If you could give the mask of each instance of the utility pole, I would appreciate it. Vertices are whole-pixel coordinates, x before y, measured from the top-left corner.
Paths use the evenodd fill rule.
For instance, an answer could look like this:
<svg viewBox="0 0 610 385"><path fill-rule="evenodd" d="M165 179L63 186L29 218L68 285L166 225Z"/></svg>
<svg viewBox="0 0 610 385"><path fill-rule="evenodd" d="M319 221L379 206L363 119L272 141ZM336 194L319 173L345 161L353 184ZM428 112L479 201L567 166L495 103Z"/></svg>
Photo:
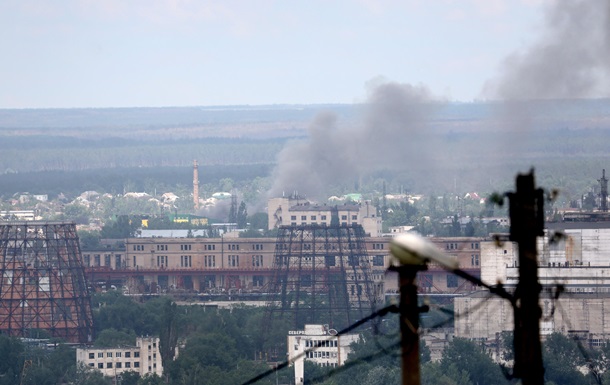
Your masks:
<svg viewBox="0 0 610 385"><path fill-rule="evenodd" d="M402 357L401 361L402 371L402 385L420 385L419 339L418 331L419 329L419 317L420 309L418 305L417 286L415 281L417 272L425 269L425 265L403 265L397 268L399 273L400 301L400 321Z"/></svg>
<svg viewBox="0 0 610 385"><path fill-rule="evenodd" d="M535 189L534 175L533 170L528 174L518 174L516 181L516 192L508 193L509 203L509 212L511 224L510 233L510 240L517 243L519 256L519 280L514 295L514 352L515 356L514 377L522 379L523 385L544 385L544 370L543 366L539 324L542 313L539 303L541 287L538 281L538 268L536 243L537 237L543 235L544 223L544 198L542 189Z"/></svg>

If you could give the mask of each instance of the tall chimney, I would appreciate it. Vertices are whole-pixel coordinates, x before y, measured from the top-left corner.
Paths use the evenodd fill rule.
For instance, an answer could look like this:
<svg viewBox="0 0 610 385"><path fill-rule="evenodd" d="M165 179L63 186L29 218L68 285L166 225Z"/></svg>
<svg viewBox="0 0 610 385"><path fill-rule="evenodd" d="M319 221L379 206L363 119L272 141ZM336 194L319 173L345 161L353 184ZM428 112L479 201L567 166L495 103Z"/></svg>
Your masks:
<svg viewBox="0 0 610 385"><path fill-rule="evenodd" d="M198 169L198 165L197 160L194 160L193 179L193 191L194 209L197 210L199 209L199 186Z"/></svg>

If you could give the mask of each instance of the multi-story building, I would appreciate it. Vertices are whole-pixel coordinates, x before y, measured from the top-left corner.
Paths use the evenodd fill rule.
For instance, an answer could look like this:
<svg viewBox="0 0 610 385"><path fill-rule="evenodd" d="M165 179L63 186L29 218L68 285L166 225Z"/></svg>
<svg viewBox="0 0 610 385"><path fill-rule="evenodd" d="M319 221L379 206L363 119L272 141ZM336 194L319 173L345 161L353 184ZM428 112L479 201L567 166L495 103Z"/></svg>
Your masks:
<svg viewBox="0 0 610 385"><path fill-rule="evenodd" d="M297 198L273 198L268 201L268 222L269 230L285 225L309 225L313 224L330 226L334 215L338 225L352 225L357 224L362 225L366 234L372 237L380 237L382 234L382 221L376 207L371 202L367 201L360 203L348 203L340 205L313 204L303 199Z"/></svg>
<svg viewBox="0 0 610 385"><path fill-rule="evenodd" d="M540 326L542 336L555 332L570 334L582 339L587 339L593 347L601 340L610 338L610 330L604 321L610 314L604 309L610 309L610 260L608 256L610 252L610 222L564 222L550 224L545 236L538 239L538 279L543 289L540 302L543 314ZM455 327L456 336L484 340L495 339L500 332L513 330L513 311L510 303L503 299L493 297L486 290L455 299L456 322ZM482 242L481 247L481 279L488 284L502 283L508 291L514 290L519 281L519 267L517 246L513 243L507 242L497 245L492 242ZM561 284L562 292L558 299L554 298L555 289ZM554 235L555 231L561 231L564 236L558 237Z"/></svg>
<svg viewBox="0 0 610 385"><path fill-rule="evenodd" d="M293 364L295 372L295 384L299 385L304 383L304 364L305 360L313 362L321 366L334 367L343 365L351 351L350 345L359 340L359 335L355 334L345 335L338 336L336 331L324 325L305 325L303 330L289 331L288 340L288 360Z"/></svg>
<svg viewBox="0 0 610 385"><path fill-rule="evenodd" d="M130 238L125 240L125 251L104 250L83 252L83 261L91 282L99 282L128 285L131 293L168 289L182 289L205 293L247 293L264 292L273 276L277 240L273 238L182 238L153 237L149 238ZM398 278L394 273L386 271L392 261L389 252L389 237L364 237L364 243L370 263L369 272L377 293L398 293ZM433 243L457 259L461 268L480 278L482 255L486 244L493 245L491 241L476 237L430 238ZM420 291L425 293L450 295L469 292L475 289L472 284L431 263L426 271L419 273Z"/></svg>
<svg viewBox="0 0 610 385"><path fill-rule="evenodd" d="M149 374L156 374L161 377L163 370L162 361L159 346L159 338L155 337L138 337L136 341L136 346L126 346L111 348L78 348L76 355L77 364L82 364L88 367L99 370L106 376L114 377L126 371L133 371L138 373L142 376Z"/></svg>
<svg viewBox="0 0 610 385"><path fill-rule="evenodd" d="M143 287L157 287L161 289L182 289L209 293L264 292L273 275L276 244L276 238L130 238L125 240L125 251L95 251L83 253L83 261L91 282L124 281L129 287L130 292L141 292ZM365 247L369 256L371 280L377 284L376 292L384 293L383 283L390 258L387 238L365 238Z"/></svg>

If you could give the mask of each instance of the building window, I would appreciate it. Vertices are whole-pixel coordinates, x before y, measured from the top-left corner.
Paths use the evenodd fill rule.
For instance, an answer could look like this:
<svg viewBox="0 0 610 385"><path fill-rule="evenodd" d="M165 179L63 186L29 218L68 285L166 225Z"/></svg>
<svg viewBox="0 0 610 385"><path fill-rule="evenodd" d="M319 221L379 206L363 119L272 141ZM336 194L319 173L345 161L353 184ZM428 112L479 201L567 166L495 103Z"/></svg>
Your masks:
<svg viewBox="0 0 610 385"><path fill-rule="evenodd" d="M115 357L121 357L122 356L122 352L116 352Z"/></svg>
<svg viewBox="0 0 610 385"><path fill-rule="evenodd" d="M215 267L215 256L213 255L207 255L205 256L204 257L204 266L207 267Z"/></svg>
<svg viewBox="0 0 610 385"><path fill-rule="evenodd" d="M90 255L88 254L84 254L83 257L85 267L89 267L90 265Z"/></svg>
<svg viewBox="0 0 610 385"><path fill-rule="evenodd" d="M291 220L295 221L296 219L296 215L292 215L291 218Z"/></svg>
<svg viewBox="0 0 610 385"><path fill-rule="evenodd" d="M94 353L89 353L89 359L94 359L95 357Z"/></svg>
<svg viewBox="0 0 610 385"><path fill-rule="evenodd" d="M263 244L253 244L252 247L253 250L263 250Z"/></svg>
<svg viewBox="0 0 610 385"><path fill-rule="evenodd" d="M131 368L131 362L125 362L125 368Z"/></svg>
<svg viewBox="0 0 610 385"><path fill-rule="evenodd" d="M96 365L93 363L89 363L88 365L89 367L93 367Z"/></svg>
<svg viewBox="0 0 610 385"><path fill-rule="evenodd" d="M135 353L134 351L134 358L139 358L140 357L140 353L136 351Z"/></svg>
<svg viewBox="0 0 610 385"><path fill-rule="evenodd" d="M103 369L103 363L98 363L98 369Z"/></svg>
<svg viewBox="0 0 610 385"><path fill-rule="evenodd" d="M252 277L253 287L262 287L264 284L264 278L263 276L255 275Z"/></svg>
<svg viewBox="0 0 610 385"><path fill-rule="evenodd" d="M321 215L321 220L324 221L328 218L327 217L326 215Z"/></svg>
<svg viewBox="0 0 610 385"><path fill-rule="evenodd" d="M139 368L140 364L139 366L139 362L134 362L134 368Z"/></svg>
<svg viewBox="0 0 610 385"><path fill-rule="evenodd" d="M100 260L101 256L99 254L95 254L94 257L94 266L98 266L98 268L101 264Z"/></svg>
<svg viewBox="0 0 610 385"><path fill-rule="evenodd" d="M103 353L102 352L98 352L98 358L103 358Z"/></svg>
<svg viewBox="0 0 610 385"><path fill-rule="evenodd" d="M357 215L352 215L351 219L352 217L352 220L357 220Z"/></svg>
<svg viewBox="0 0 610 385"><path fill-rule="evenodd" d="M230 267L238 267L239 265L239 255L231 255L227 256L228 260L227 260L229 268Z"/></svg>
<svg viewBox="0 0 610 385"><path fill-rule="evenodd" d="M252 258L252 266L255 267L262 267L263 265L263 256L261 255L253 255Z"/></svg>
<svg viewBox="0 0 610 385"><path fill-rule="evenodd" d="M471 265L474 266L479 266L479 255L477 254L472 254L471 257Z"/></svg>
<svg viewBox="0 0 610 385"><path fill-rule="evenodd" d="M211 251L215 250L215 245L211 244L208 244L204 245L204 250L209 251Z"/></svg>
<svg viewBox="0 0 610 385"><path fill-rule="evenodd" d="M125 358L130 358L131 356L131 352L125 352Z"/></svg>
<svg viewBox="0 0 610 385"><path fill-rule="evenodd" d="M113 368L113 364L112 362L108 362L106 366L106 368Z"/></svg>
<svg viewBox="0 0 610 385"><path fill-rule="evenodd" d="M188 255L190 256L181 256L181 267L192 267L192 256Z"/></svg>
<svg viewBox="0 0 610 385"><path fill-rule="evenodd" d="M190 244L184 244L182 245L181 246L181 251L188 251L192 250L192 245Z"/></svg>
<svg viewBox="0 0 610 385"><path fill-rule="evenodd" d="M107 352L107 357L112 358L113 356L112 352Z"/></svg>
<svg viewBox="0 0 610 385"><path fill-rule="evenodd" d="M341 218L341 220L347 220L347 215L342 215Z"/></svg>
<svg viewBox="0 0 610 385"><path fill-rule="evenodd" d="M227 247L228 245L228 250L239 250L240 248L239 249L239 244L228 244Z"/></svg>
<svg viewBox="0 0 610 385"><path fill-rule="evenodd" d="M121 267L122 266L121 259L121 255L119 254L118 253L115 257L115 268L117 269Z"/></svg>
<svg viewBox="0 0 610 385"><path fill-rule="evenodd" d="M116 368L118 369L122 368L122 364L121 362L117 362L116 364Z"/></svg>
<svg viewBox="0 0 610 385"><path fill-rule="evenodd" d="M373 256L373 266L384 266L384 256Z"/></svg>
<svg viewBox="0 0 610 385"><path fill-rule="evenodd" d="M447 277L447 287L450 288L454 288L458 287L458 278L457 276L452 274L448 274Z"/></svg>
<svg viewBox="0 0 610 385"><path fill-rule="evenodd" d="M316 221L317 219L317 217L313 215L312 214L311 219L312 221Z"/></svg>

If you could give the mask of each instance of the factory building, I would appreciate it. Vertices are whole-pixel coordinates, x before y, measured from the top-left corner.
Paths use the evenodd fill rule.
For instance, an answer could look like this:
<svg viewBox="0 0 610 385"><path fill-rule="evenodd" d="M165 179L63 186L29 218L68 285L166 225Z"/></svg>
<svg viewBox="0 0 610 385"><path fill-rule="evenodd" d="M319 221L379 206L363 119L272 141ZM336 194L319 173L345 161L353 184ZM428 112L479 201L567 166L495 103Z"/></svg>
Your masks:
<svg viewBox="0 0 610 385"><path fill-rule="evenodd" d="M125 239L125 250L83 251L83 262L90 282L101 282L105 285L126 286L129 293L158 292L176 289L210 294L227 293L264 293L273 278L277 238L208 238L144 237ZM386 271L391 262L389 247L390 237L364 237L364 244L370 265L370 278L375 284L375 291L379 293L398 293L398 278L395 273ZM456 258L462 269L479 278L482 264L486 260L483 256L486 247L494 243L481 237L461 237L457 238L430 238L438 247ZM476 289L472 284L434 264L430 264L427 271L419 273L421 293L450 295L467 293ZM303 249L311 246L303 242Z"/></svg>
<svg viewBox="0 0 610 385"><path fill-rule="evenodd" d="M162 377L163 370L162 361L159 346L159 338L155 337L138 337L136 340L136 346L126 346L110 348L78 348L76 354L76 359L77 363L99 371L106 376L115 377L124 372L131 371L137 372L142 376L149 374L155 374Z"/></svg>
<svg viewBox="0 0 610 385"><path fill-rule="evenodd" d="M564 222L550 224L544 237L538 239L538 277L543 289L540 302L543 314L540 326L542 335L559 332L587 340L591 346L597 346L600 340L610 338L610 330L605 321L610 314L610 230L608 222ZM511 305L505 300L491 296L486 290L455 298L456 321L455 326L455 336L480 340L493 340L500 332L513 330L513 313ZM482 242L481 279L490 284L503 283L508 290L514 290L519 280L518 252L516 245L510 242L506 242L498 246L491 242ZM565 291L554 301L553 296L559 284ZM557 230L566 235L559 237L555 235Z"/></svg>

